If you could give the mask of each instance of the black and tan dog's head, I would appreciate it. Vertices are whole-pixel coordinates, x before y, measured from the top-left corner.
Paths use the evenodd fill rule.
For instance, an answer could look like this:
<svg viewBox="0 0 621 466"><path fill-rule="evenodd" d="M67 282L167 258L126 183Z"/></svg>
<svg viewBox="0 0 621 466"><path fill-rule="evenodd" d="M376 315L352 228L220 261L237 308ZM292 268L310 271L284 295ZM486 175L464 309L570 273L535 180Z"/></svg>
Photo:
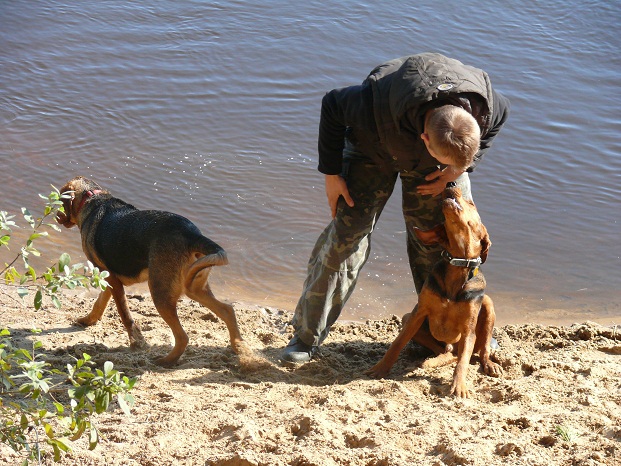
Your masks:
<svg viewBox="0 0 621 466"><path fill-rule="evenodd" d="M486 261L491 243L486 227L482 223L474 202L463 198L459 187L447 187L443 193L442 210L445 217L445 222L429 230L414 230L422 244L430 245L439 244L454 257L474 258L480 256L482 263Z"/></svg>
<svg viewBox="0 0 621 466"><path fill-rule="evenodd" d="M82 176L78 176L67 182L60 190L63 207L63 212L58 212L56 218L57 222L67 228L70 228L78 224L79 214L84 204L93 194L108 193L95 182Z"/></svg>

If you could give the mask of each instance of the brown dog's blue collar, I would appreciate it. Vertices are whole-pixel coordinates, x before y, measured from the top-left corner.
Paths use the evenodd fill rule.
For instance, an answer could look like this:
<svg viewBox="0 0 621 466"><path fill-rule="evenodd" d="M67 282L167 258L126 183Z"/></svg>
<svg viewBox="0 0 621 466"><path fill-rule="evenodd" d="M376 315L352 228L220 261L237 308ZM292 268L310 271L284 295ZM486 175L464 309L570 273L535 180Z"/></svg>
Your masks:
<svg viewBox="0 0 621 466"><path fill-rule="evenodd" d="M442 256L450 265L472 269L477 268L483 263L480 257L474 259L470 259L454 258L448 251L444 250L442 252Z"/></svg>

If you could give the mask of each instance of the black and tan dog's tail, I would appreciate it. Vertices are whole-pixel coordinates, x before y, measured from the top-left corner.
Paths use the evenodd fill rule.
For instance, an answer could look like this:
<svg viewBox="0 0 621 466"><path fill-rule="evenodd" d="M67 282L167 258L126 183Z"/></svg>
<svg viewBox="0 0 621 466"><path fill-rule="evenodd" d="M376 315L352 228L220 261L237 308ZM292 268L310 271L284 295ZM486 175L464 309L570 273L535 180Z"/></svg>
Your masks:
<svg viewBox="0 0 621 466"><path fill-rule="evenodd" d="M224 265L228 265L228 259L226 251L216 243L207 238L203 237L194 247L195 254L200 255L189 267L185 279L185 285L186 289L191 289L194 282L198 275L202 275L201 282L206 283L208 274L211 267Z"/></svg>

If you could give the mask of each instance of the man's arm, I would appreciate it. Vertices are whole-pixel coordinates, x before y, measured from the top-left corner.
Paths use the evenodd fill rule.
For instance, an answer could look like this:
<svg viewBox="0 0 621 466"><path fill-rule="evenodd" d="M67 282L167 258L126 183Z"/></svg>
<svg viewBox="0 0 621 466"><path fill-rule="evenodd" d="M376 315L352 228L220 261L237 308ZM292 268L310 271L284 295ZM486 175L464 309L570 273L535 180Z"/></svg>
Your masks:
<svg viewBox="0 0 621 466"><path fill-rule="evenodd" d="M338 201L341 195L350 207L354 207L354 202L349 193L345 180L341 177L342 169L343 151L345 143L345 133L347 126L353 124L357 113L356 105L352 105L352 100L360 102L360 86L352 86L344 88L332 90L325 95L322 101L319 130L318 146L319 160L318 170L325 175L325 189L333 219L336 215Z"/></svg>
<svg viewBox="0 0 621 466"><path fill-rule="evenodd" d="M356 118L358 103L360 99L360 86L351 86L333 90L325 95L322 100L319 129L318 145L319 161L318 170L322 173L327 175L342 174L342 160L346 126L353 126L355 122L350 120Z"/></svg>
<svg viewBox="0 0 621 466"><path fill-rule="evenodd" d="M335 218L337 209L338 201L341 196L343 197L345 201L350 207L354 207L354 202L349 193L345 180L339 175L325 175L325 189L331 211L332 218Z"/></svg>

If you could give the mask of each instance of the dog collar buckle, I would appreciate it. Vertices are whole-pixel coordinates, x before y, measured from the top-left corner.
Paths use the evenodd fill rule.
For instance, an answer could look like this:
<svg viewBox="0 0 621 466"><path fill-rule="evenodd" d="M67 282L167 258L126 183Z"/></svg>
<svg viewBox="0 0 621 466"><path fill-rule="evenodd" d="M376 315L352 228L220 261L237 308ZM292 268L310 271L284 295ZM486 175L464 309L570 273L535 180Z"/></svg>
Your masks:
<svg viewBox="0 0 621 466"><path fill-rule="evenodd" d="M462 267L472 269L477 269L481 265L482 261L480 257L474 259L470 259L454 258L448 251L444 250L442 252L442 257L451 265L458 267Z"/></svg>

